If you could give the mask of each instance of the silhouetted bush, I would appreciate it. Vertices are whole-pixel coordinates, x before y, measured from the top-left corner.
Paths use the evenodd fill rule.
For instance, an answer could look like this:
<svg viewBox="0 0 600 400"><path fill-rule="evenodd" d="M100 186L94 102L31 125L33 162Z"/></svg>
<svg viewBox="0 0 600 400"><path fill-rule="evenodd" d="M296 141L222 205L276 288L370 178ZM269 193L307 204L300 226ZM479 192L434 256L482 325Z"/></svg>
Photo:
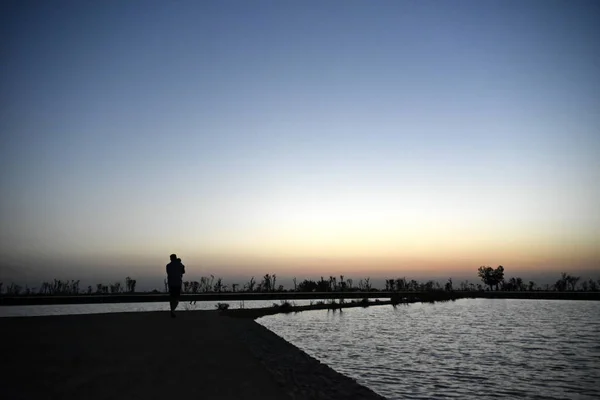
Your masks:
<svg viewBox="0 0 600 400"><path fill-rule="evenodd" d="M293 307L293 306L290 302L285 301L283 302L277 306L281 312L288 313L292 311Z"/></svg>

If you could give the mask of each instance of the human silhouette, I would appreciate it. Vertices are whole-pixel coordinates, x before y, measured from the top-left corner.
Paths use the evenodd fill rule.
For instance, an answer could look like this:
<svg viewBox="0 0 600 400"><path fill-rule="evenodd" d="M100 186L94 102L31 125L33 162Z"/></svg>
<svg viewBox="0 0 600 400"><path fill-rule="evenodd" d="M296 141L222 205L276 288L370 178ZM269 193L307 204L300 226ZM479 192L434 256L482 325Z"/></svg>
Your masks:
<svg viewBox="0 0 600 400"><path fill-rule="evenodd" d="M169 295L171 315L172 319L176 317L175 312L174 312L178 305L181 292L182 281L182 277L185 272L185 268L180 258L177 258L176 254L170 254L170 263L166 265L167 278L169 290Z"/></svg>

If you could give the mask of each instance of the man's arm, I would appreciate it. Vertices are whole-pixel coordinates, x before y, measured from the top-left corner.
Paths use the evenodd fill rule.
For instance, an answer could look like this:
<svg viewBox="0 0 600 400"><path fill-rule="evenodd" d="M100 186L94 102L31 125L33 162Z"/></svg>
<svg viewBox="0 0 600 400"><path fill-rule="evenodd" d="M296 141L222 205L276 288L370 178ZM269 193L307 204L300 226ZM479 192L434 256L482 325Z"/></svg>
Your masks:
<svg viewBox="0 0 600 400"><path fill-rule="evenodd" d="M182 275L185 274L185 267L182 263L181 265L181 273Z"/></svg>

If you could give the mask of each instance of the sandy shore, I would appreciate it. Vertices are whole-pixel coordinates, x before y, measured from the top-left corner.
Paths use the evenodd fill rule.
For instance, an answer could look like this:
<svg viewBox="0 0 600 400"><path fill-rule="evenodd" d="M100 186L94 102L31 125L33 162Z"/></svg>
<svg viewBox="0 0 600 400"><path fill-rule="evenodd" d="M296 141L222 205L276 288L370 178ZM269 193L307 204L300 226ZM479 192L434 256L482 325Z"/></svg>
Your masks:
<svg viewBox="0 0 600 400"><path fill-rule="evenodd" d="M307 355L250 319L222 317L212 311L179 312L177 319L170 319L167 312L105 314L1 319L3 339L0 348L6 370L1 376L3 393L9 399L163 399L168 398L235 399L383 399L376 394Z"/></svg>

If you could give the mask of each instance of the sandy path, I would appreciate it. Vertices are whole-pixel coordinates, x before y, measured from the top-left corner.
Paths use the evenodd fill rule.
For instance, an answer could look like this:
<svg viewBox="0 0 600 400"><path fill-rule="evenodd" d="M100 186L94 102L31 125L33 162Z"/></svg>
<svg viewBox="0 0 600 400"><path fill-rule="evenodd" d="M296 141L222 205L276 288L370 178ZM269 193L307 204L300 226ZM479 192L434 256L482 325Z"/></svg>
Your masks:
<svg viewBox="0 0 600 400"><path fill-rule="evenodd" d="M357 399L382 399L372 392L315 360L250 319L223 317L212 311L179 312L176 319L169 318L168 312L130 313L83 315L0 319L1 336L0 351L5 371L0 375L3 399L171 399L178 398L201 399Z"/></svg>
<svg viewBox="0 0 600 400"><path fill-rule="evenodd" d="M224 320L213 312L193 312L180 313L177 319L170 319L166 313L135 313L4 319L0 321L3 337L0 346L4 366L10 366L2 375L3 391L8 390L7 399L53 398L58 399L104 399L113 398L142 399L164 399L185 397L193 399L281 399L286 397L284 390L277 385L269 374L249 352L245 345L233 337Z"/></svg>

